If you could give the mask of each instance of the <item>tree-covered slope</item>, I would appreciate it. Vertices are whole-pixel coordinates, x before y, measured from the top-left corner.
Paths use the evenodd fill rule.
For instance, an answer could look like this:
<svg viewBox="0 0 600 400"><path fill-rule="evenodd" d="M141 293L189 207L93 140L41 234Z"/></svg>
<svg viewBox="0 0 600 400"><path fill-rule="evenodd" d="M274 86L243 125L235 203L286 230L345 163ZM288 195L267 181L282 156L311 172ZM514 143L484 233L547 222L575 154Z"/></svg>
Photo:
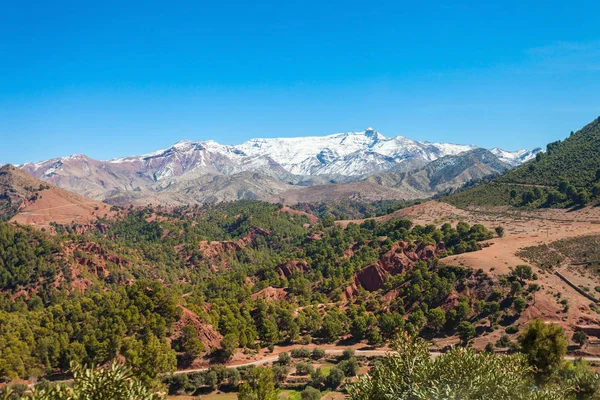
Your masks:
<svg viewBox="0 0 600 400"><path fill-rule="evenodd" d="M459 325L473 324L492 315L511 315L518 311L494 292L500 284L491 277L464 268L441 266L438 257L480 249L479 242L492 236L482 225L418 226L407 220L369 221L341 228L328 217L319 223L299 211L264 202L244 201L202 207L123 209L93 225L52 225L46 232L0 221L0 322L0 371L0 381L67 371L70 361L99 365L121 358L144 380L153 380L160 373L188 365L202 355L223 363L238 349L255 350L280 344L298 344L306 340L332 344L342 339L380 344L400 330L428 337L456 334Z"/></svg>
<svg viewBox="0 0 600 400"><path fill-rule="evenodd" d="M549 186L558 187L561 180L566 180L576 187L590 189L593 184L599 180L598 172L600 168L600 117L595 120L577 132L572 134L566 139L548 144L546 153L540 153L534 161L515 169L498 179L498 182Z"/></svg>
<svg viewBox="0 0 600 400"><path fill-rule="evenodd" d="M561 207L582 206L592 202L597 202L600 197L600 117L577 132L573 133L566 139L548 144L546 153L538 153L535 159L489 182L473 187L458 191L442 200L459 207L478 206L492 206L505 205L533 207Z"/></svg>

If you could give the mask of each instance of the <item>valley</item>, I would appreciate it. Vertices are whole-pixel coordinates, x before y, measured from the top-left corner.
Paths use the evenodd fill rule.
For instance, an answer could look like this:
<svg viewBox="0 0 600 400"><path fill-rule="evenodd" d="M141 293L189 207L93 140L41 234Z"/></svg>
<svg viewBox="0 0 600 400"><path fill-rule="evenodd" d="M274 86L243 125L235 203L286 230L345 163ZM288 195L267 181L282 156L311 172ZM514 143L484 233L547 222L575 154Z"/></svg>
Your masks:
<svg viewBox="0 0 600 400"><path fill-rule="evenodd" d="M0 17L0 400L600 400L600 57L599 2L468 2L244 1L4 2Z"/></svg>
<svg viewBox="0 0 600 400"><path fill-rule="evenodd" d="M523 249L547 245L566 239L570 239L575 242L583 240L587 237L600 237L600 208L592 206L577 210L553 209L531 210L516 210L505 207L460 209L446 203L434 201L402 209L390 215L377 218L382 221L392 218L408 218L420 225L434 224L439 226L447 222L463 221L473 224L481 224L492 230L499 226L504 227L504 235L484 242L484 248L480 251L451 256L443 259L441 263L483 270L486 273L498 276L509 274L516 265L531 263L530 259L521 254ZM590 307L590 299L580 294L559 277L554 272L567 268L569 260L564 260L550 269L536 268L541 289L536 295L536 301L522 317L522 323L535 318L541 318L558 323L570 332L583 327L591 332L600 327L599 315ZM475 345L483 348L489 340L496 341L499 337L499 334L475 340ZM563 305L556 300L555 296L559 291L562 299L567 299L570 305L568 313L562 313ZM589 354L600 354L600 348L587 348ZM587 278L580 282L586 286L597 286ZM363 221L338 221L337 224L346 225L351 222L358 223ZM593 254L600 254L593 250Z"/></svg>
<svg viewBox="0 0 600 400"><path fill-rule="evenodd" d="M290 398L313 395L353 396L354 390L369 390L360 376L376 376L378 368L392 368L398 360L412 353L424 364L476 360L478 364L505 357L526 369L526 336L547 329L559 348L553 366L547 372L557 383L541 387L545 392L564 392L560 375L571 365L587 378L600 363L600 281L597 266L600 249L600 211L594 178L581 181L584 187L562 182L555 196L552 184L530 184L525 177L551 156L521 152L503 162L492 151L412 142L408 148L447 151L413 170L387 170L322 184L324 176L316 169L310 185L247 171L192 175L194 161L176 175L151 180L138 170L136 180L151 182L175 178L159 190L149 186L133 190L142 202L131 201L126 191L110 192L121 199L115 203L90 189L91 170L107 172L106 164L78 156L59 161L43 181L26 173L31 166L0 168L1 201L0 246L0 316L6 322L0 328L0 377L5 381L32 389L39 378L78 385L77 364L108 366L118 360L151 390L166 390L174 399L191 394L225 399L260 382ZM280 157L293 159L289 148L274 140L237 148L186 142L148 156L111 161L118 168L163 165L172 156L208 157L208 149L223 151L235 158L257 153L262 146ZM326 137L327 141L352 140L353 146L385 146L405 141L363 132ZM566 146L599 133L596 121L568 139ZM104 203L49 184L75 182L85 194L97 193ZM185 197L197 190L210 192L207 201ZM525 369L519 375L523 387L537 374ZM281 186L282 190L260 183L264 178ZM113 180L130 172L111 170ZM207 189L216 183L224 198ZM522 166L515 166L520 156L531 158ZM561 154L562 145L553 145L552 155ZM297 166L280 163L278 167L294 171ZM250 185L263 192L264 200L250 189ZM231 184L237 178L247 189ZM549 201L561 198L560 208ZM522 182L506 181L516 175ZM174 187L185 188L182 192L169 191ZM77 165L88 168L83 176Z"/></svg>

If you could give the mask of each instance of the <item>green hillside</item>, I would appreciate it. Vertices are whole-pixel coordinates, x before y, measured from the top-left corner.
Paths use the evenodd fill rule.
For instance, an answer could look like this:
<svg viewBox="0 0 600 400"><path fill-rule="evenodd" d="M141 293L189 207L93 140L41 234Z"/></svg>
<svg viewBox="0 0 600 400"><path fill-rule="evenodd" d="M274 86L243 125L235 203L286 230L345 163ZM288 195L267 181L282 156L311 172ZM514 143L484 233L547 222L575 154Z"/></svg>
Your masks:
<svg viewBox="0 0 600 400"><path fill-rule="evenodd" d="M548 144L545 153L541 153L533 160L488 183L450 195L442 200L460 207L472 205L506 205L536 207L567 207L584 205L598 200L600 196L600 117L577 132L573 133L566 139Z"/></svg>
<svg viewBox="0 0 600 400"><path fill-rule="evenodd" d="M285 211L281 206L248 200L202 207L118 209L114 218L100 220L93 226L53 224L47 232L0 221L0 382L67 371L71 361L89 365L104 365L120 357L145 381L155 381L161 373L188 367L199 356L223 363L239 348L251 351L283 344L300 344L316 341L322 345L348 339L380 345L401 330L426 337L456 335L459 324L475 324L493 314L500 320L507 314L511 324L522 310L511 306L512 299L500 293L500 282L473 270L440 265L436 258L480 249L478 242L493 236L482 225L446 224L442 227L413 225L409 220L369 221L344 227L331 223L312 223L303 213ZM323 309L320 304L337 304Z"/></svg>
<svg viewBox="0 0 600 400"><path fill-rule="evenodd" d="M539 156L535 161L514 170L497 180L500 182L552 186L557 187L562 179L566 179L577 188L590 188L592 184L598 181L598 172L600 168L600 117L579 131L572 134L566 139L548 144L546 153Z"/></svg>

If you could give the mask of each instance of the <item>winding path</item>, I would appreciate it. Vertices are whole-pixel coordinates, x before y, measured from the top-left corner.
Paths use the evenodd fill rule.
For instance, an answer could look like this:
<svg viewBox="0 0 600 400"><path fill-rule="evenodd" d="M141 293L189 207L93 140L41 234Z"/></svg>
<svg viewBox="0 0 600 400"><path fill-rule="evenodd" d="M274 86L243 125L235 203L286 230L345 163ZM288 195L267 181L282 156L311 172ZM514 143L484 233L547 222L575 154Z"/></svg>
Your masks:
<svg viewBox="0 0 600 400"><path fill-rule="evenodd" d="M223 364L229 368L235 368L249 366L255 366L268 364L274 362L278 360L279 354L270 356L258 360L242 363L237 363ZM354 355L361 356L366 356L377 357L384 356L391 352L388 350L356 350ZM210 369L210 367L202 367L202 368L182 370L175 371L174 374L183 374L195 372L202 372L206 371ZM325 350L326 355L342 355L344 350L338 349L334 350ZM437 356L441 353L432 353L433 356Z"/></svg>
<svg viewBox="0 0 600 400"><path fill-rule="evenodd" d="M244 363L239 363L223 364L228 368L236 368L250 366L258 366L267 364L278 361L278 355L274 355L262 359ZM394 353L389 350L355 350L355 356L377 357L381 357L391 353ZM211 367L203 367L201 368L175 371L173 375L208 371ZM565 356L564 359L570 361L580 358L589 362L600 362L600 357L587 357ZM325 350L326 355L342 355L344 350ZM437 352L430 352L431 356L435 358L441 355L443 353Z"/></svg>

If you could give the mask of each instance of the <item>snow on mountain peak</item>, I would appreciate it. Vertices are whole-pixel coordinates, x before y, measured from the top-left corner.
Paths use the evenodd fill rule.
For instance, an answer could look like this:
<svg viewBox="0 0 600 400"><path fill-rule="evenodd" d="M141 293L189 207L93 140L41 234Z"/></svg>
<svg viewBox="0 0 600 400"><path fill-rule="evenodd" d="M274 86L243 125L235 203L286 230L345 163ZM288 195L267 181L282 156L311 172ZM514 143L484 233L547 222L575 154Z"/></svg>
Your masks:
<svg viewBox="0 0 600 400"><path fill-rule="evenodd" d="M539 153L543 151L541 148L536 148L532 150L526 150L508 151L498 148L494 148L489 151L502 161L510 165L515 166L522 164L532 159Z"/></svg>
<svg viewBox="0 0 600 400"><path fill-rule="evenodd" d="M134 163L144 176L149 176L156 181L175 178L194 171L194 176L211 173L228 175L246 171L265 173L270 176L288 173L301 176L324 175L361 176L389 170L425 164L446 156L453 156L478 148L477 146L417 141L402 136L386 137L370 126L363 131L356 131L320 136L274 138L254 138L238 145L223 145L213 140L201 141L182 140L167 148L143 155L113 159L103 163L115 168L121 165ZM490 151L502 161L514 166L527 161L535 156L541 149L510 152L496 148ZM30 163L28 168L32 170L55 168L51 170L63 168L56 163L73 161L80 156L70 158L57 159L52 162Z"/></svg>
<svg viewBox="0 0 600 400"><path fill-rule="evenodd" d="M364 135L367 137L372 138L375 140L383 140L387 139L386 137L377 131L373 128L369 127L364 131Z"/></svg>

